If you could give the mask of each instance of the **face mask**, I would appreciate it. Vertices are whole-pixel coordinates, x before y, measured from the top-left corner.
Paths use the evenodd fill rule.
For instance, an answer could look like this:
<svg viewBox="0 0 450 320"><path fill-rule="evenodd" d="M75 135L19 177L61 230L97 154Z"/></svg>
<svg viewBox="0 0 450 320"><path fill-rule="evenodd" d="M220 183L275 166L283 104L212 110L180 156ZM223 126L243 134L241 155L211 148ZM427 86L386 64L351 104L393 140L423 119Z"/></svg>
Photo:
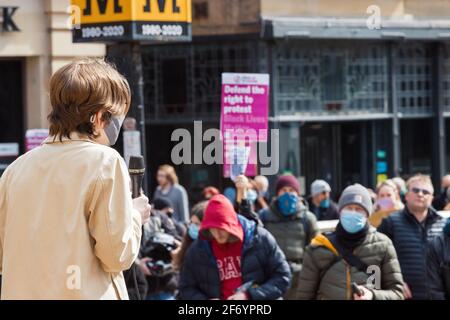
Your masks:
<svg viewBox="0 0 450 320"><path fill-rule="evenodd" d="M196 240L198 238L199 230L199 226L193 223L191 223L188 228L188 234L191 239Z"/></svg>
<svg viewBox="0 0 450 320"><path fill-rule="evenodd" d="M391 198L383 198L378 200L377 199L377 203L379 207L383 210L388 210L394 208L394 203Z"/></svg>
<svg viewBox="0 0 450 320"><path fill-rule="evenodd" d="M285 217L294 215L297 211L297 208L298 198L295 194L286 192L282 195L278 197L278 205L281 212Z"/></svg>
<svg viewBox="0 0 450 320"><path fill-rule="evenodd" d="M121 127L125 118L124 114L123 116L117 117L112 117L110 122L108 126L104 129L108 139L110 146L113 146L117 141Z"/></svg>
<svg viewBox="0 0 450 320"><path fill-rule="evenodd" d="M361 231L365 226L367 222L367 219L365 215L361 213L353 211L343 210L340 217L340 221L342 226L347 232L352 234Z"/></svg>
<svg viewBox="0 0 450 320"><path fill-rule="evenodd" d="M258 196L257 192L255 190L251 189L247 191L247 199L252 203L254 203L256 200Z"/></svg>
<svg viewBox="0 0 450 320"><path fill-rule="evenodd" d="M327 198L323 200L322 200L319 205L320 207L321 208L326 209L328 208L330 204L330 200Z"/></svg>

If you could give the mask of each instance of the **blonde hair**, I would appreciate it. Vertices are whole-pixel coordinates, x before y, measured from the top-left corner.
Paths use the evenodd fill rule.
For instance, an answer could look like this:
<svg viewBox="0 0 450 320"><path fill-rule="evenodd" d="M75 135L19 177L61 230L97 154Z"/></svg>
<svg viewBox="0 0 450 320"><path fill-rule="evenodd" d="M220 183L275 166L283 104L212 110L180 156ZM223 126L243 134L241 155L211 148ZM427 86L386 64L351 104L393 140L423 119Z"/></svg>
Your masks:
<svg viewBox="0 0 450 320"><path fill-rule="evenodd" d="M406 184L408 191L410 191L410 187L413 183L417 182L421 182L427 184L431 187L431 192L434 193L434 189L430 176L421 174L417 174L408 179L408 180Z"/></svg>
<svg viewBox="0 0 450 320"><path fill-rule="evenodd" d="M78 59L64 66L55 72L50 81L50 99L52 110L48 116L50 124L50 135L59 137L60 141L65 136L70 138L70 133L74 131L87 135L92 138L97 136L94 131L94 127L90 120L92 116L100 111L104 111L102 120L109 122L112 116L125 115L128 111L131 104L131 93L129 85L126 79L116 70L114 66L100 59Z"/></svg>
<svg viewBox="0 0 450 320"><path fill-rule="evenodd" d="M164 165L159 166L158 171L161 171L165 173L168 179L171 183L172 184L178 184L178 178L175 171L174 167L171 166L166 164Z"/></svg>
<svg viewBox="0 0 450 320"><path fill-rule="evenodd" d="M392 188L397 196L399 196L400 192L400 191L395 183L390 179L384 181L380 183L379 183L376 189L376 194L378 195L381 189L382 188L386 186Z"/></svg>

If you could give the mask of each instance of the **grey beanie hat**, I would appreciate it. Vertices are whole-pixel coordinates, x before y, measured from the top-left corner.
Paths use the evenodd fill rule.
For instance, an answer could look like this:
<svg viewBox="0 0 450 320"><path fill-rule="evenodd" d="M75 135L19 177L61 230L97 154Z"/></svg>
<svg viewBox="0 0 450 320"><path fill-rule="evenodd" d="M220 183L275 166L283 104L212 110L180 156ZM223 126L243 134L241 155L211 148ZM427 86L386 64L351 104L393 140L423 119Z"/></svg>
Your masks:
<svg viewBox="0 0 450 320"><path fill-rule="evenodd" d="M359 184L353 184L355 185L348 186L343 192L339 200L339 212L347 205L353 204L360 205L367 213L369 217L372 212L372 203L370 195L367 189L363 186Z"/></svg>
<svg viewBox="0 0 450 320"><path fill-rule="evenodd" d="M330 186L329 185L326 181L322 180L315 180L311 185L311 195L314 196L323 192L330 192L331 190Z"/></svg>

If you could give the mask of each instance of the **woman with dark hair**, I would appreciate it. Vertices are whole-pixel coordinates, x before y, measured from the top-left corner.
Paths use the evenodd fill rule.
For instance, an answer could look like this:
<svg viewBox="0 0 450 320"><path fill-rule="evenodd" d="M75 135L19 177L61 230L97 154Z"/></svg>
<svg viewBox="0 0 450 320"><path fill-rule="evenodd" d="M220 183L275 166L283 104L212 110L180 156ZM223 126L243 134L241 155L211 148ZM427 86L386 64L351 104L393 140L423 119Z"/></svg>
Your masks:
<svg viewBox="0 0 450 320"><path fill-rule="evenodd" d="M192 212L190 223L179 250L174 253L173 258L173 262L175 270L179 271L183 263L185 255L187 251L190 246L198 237L198 233L208 201L203 201L196 204L192 209L191 214Z"/></svg>

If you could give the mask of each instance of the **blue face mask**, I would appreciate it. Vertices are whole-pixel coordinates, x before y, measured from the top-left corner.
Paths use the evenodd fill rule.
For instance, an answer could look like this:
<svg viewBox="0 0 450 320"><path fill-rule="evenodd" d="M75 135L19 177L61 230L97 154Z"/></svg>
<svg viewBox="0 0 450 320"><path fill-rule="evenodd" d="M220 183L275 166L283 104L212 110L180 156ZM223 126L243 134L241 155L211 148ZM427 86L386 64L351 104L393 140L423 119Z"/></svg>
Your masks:
<svg viewBox="0 0 450 320"><path fill-rule="evenodd" d="M297 210L298 197L295 194L287 192L278 197L278 206L282 214L286 217L296 214Z"/></svg>
<svg viewBox="0 0 450 320"><path fill-rule="evenodd" d="M321 207L319 208L327 209L330 205L330 201L327 197L326 199L322 200L319 205Z"/></svg>
<svg viewBox="0 0 450 320"><path fill-rule="evenodd" d="M362 230L365 226L367 222L367 219L365 215L361 213L353 211L345 210L343 210L340 217L340 222L343 228L349 233L353 234L358 232Z"/></svg>
<svg viewBox="0 0 450 320"><path fill-rule="evenodd" d="M257 199L258 195L256 191L252 189L251 189L247 191L247 199L252 203L254 203Z"/></svg>
<svg viewBox="0 0 450 320"><path fill-rule="evenodd" d="M193 223L191 223L188 228L188 234L191 239L196 240L198 238L199 230L199 226Z"/></svg>

